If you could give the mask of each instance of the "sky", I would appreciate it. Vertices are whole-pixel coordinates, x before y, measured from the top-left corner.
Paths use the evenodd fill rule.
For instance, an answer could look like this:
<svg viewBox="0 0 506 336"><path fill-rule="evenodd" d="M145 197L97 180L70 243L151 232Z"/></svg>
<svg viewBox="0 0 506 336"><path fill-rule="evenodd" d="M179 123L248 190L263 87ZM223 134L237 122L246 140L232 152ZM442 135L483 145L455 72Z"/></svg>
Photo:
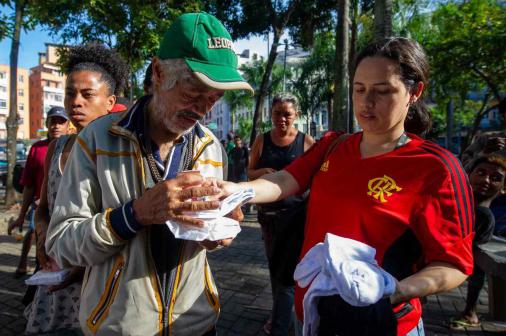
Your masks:
<svg viewBox="0 0 506 336"><path fill-rule="evenodd" d="M45 52L45 43L58 43L62 42L50 36L50 34L39 26L35 30L28 32L22 32L21 36L18 63L18 67L30 69L38 64L38 52ZM267 53L267 42L265 37L256 36L247 40L245 39L235 41L234 46L236 53L240 53L245 49L249 48L252 52L260 55L266 57ZM7 38L0 42L0 64L9 64L10 62L11 39ZM282 39L286 37L283 35ZM272 41L272 35L270 40Z"/></svg>

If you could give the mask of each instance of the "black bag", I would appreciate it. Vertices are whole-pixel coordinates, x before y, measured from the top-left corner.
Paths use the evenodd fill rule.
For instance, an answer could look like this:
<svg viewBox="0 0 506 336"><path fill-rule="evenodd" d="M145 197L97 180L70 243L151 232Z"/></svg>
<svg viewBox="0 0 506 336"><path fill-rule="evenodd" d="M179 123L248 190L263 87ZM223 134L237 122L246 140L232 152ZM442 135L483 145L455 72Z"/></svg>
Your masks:
<svg viewBox="0 0 506 336"><path fill-rule="evenodd" d="M16 164L13 171L13 186L16 191L20 193L23 193L24 186L21 183L22 174L24 169L24 168L22 165L18 164Z"/></svg>

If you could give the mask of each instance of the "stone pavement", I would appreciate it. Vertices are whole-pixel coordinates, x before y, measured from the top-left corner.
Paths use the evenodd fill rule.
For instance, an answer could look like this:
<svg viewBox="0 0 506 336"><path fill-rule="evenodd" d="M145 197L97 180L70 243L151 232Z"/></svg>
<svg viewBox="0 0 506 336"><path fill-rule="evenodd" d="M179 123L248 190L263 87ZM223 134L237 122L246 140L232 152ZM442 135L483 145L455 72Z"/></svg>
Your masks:
<svg viewBox="0 0 506 336"><path fill-rule="evenodd" d="M261 330L269 315L272 302L270 295L269 277L260 234L260 229L255 220L255 216L246 216L241 232L231 247L209 253L209 261L219 288L222 310L218 326L219 336L252 335L265 335ZM23 307L20 301L24 293L25 286L21 280L12 277L16 267L21 246L14 238L6 235L7 219L18 213L10 211L0 211L0 335L22 335L24 327ZM445 335L466 336L499 335L484 332L480 330L474 331L452 332L445 326L445 322L463 308L465 292L465 285L446 294L429 297L424 307L424 320L427 336ZM487 305L487 294L486 290L481 295L478 310L486 319ZM34 248L30 255L29 263L34 264Z"/></svg>

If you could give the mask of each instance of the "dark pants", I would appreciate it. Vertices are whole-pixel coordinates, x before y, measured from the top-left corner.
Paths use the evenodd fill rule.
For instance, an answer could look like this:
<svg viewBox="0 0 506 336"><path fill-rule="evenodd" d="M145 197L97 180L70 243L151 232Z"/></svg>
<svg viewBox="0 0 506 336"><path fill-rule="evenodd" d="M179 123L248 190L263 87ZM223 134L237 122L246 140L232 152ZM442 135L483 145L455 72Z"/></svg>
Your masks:
<svg viewBox="0 0 506 336"><path fill-rule="evenodd" d="M207 332L203 335L201 336L216 336L217 334L216 330L214 327L213 329Z"/></svg>
<svg viewBox="0 0 506 336"><path fill-rule="evenodd" d="M271 285L273 297L272 320L272 326L271 335L276 336L287 335L292 321L294 297L295 283L293 279L293 274L299 258L303 240L303 233L305 221L305 205L296 211L265 212L259 211L258 218L262 228L262 234L269 266Z"/></svg>

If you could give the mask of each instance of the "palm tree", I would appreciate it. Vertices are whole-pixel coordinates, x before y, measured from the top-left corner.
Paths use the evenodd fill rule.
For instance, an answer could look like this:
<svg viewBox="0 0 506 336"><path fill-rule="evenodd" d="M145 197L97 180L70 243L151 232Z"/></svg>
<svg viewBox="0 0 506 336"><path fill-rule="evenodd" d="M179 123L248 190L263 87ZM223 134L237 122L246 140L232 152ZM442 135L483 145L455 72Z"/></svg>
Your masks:
<svg viewBox="0 0 506 336"><path fill-rule="evenodd" d="M350 0L339 0L337 7L337 16L336 33L335 37L336 41L336 50L335 67L336 75L334 79L335 86L333 104L333 112L331 116L331 122L330 126L332 130L345 130L348 128L349 106L349 40L349 31L350 17L349 19L350 4Z"/></svg>
<svg viewBox="0 0 506 336"><path fill-rule="evenodd" d="M393 10L392 12L393 5L392 0L375 0L374 9L374 21L375 39L379 40L388 37L392 35L392 22Z"/></svg>

